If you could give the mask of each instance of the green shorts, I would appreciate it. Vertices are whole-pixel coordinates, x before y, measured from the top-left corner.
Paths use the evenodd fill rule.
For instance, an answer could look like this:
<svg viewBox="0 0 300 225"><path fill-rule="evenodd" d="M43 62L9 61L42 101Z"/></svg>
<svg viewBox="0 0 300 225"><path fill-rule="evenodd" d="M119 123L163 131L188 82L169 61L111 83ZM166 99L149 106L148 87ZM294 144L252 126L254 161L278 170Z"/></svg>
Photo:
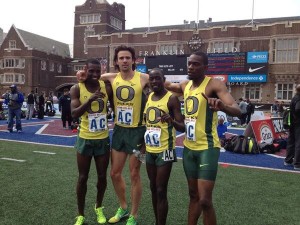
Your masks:
<svg viewBox="0 0 300 225"><path fill-rule="evenodd" d="M189 179L189 178L196 179L201 179L206 180L215 181L217 173L218 167L218 161L220 153L220 149L218 148L213 148L206 150L197 151L191 150L185 146L184 145L183 156L183 165L186 177Z"/></svg>
<svg viewBox="0 0 300 225"><path fill-rule="evenodd" d="M160 153L154 153L146 152L146 163L153 165L160 166L162 166L168 163L177 162L176 150L167 150Z"/></svg>
<svg viewBox="0 0 300 225"><path fill-rule="evenodd" d="M113 131L112 140L112 148L115 150L124 152L128 154L132 154L132 152L134 149L139 151L144 144L144 135L146 130L146 126L142 126L134 128L127 128L116 125L115 126Z"/></svg>
<svg viewBox="0 0 300 225"><path fill-rule="evenodd" d="M103 155L108 151L110 151L110 142L109 137L102 139L85 139L78 136L76 141L75 146L76 150L82 155L87 156L96 156Z"/></svg>

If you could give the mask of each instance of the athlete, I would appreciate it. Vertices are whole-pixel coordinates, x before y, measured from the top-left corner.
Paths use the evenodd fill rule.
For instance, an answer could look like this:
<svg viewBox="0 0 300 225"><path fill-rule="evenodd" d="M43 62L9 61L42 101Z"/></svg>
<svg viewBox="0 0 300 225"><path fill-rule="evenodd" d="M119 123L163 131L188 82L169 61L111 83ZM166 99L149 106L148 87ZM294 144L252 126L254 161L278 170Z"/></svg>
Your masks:
<svg viewBox="0 0 300 225"><path fill-rule="evenodd" d="M144 134L146 129L143 120L143 113L147 96L143 93L143 89L147 86L149 77L148 75L135 71L135 62L136 58L134 49L126 46L120 46L115 49L114 59L115 67L119 72L118 74L110 73L101 75L101 79L111 83L113 91L115 119L115 125L112 138L111 165L111 176L114 188L119 201L120 206L114 216L108 220L109 223L116 223L129 216L126 225L137 225L137 215L142 193L142 190L140 174L140 165L141 163L133 153L133 150L141 150L144 144ZM131 199L132 207L129 215L128 205L126 199L125 188L125 181L122 172L127 158L129 158L129 163L131 186Z"/></svg>
<svg viewBox="0 0 300 225"><path fill-rule="evenodd" d="M165 77L160 69L154 67L149 74L149 82L150 86L153 91L149 96L145 110L145 115L147 130L144 136L146 147L146 166L147 172L150 182L150 186L152 197L152 203L156 221L155 225L165 225L168 212L167 188L173 162L177 162L175 147L175 143L176 137L174 128L184 133L185 126L184 128L183 116L180 110L180 103L177 97L164 88Z"/></svg>
<svg viewBox="0 0 300 225"><path fill-rule="evenodd" d="M98 177L97 188L97 195L95 209L98 223L102 224L106 223L106 217L104 216L102 203L107 184L107 179L106 177L110 154L110 144L107 120L107 107L108 96L112 95L112 91L103 81L99 81L101 68L100 63L97 59L88 59L85 66L86 80L75 85L71 88L71 110L73 118L80 118L80 122L75 147L77 151L77 162L79 174L77 185L77 196L78 214L75 225L83 225L85 220L84 214L85 200L87 189L87 182L92 158L94 158Z"/></svg>
<svg viewBox="0 0 300 225"><path fill-rule="evenodd" d="M182 82L178 84L168 82L165 84L166 88L173 91L184 95L184 109L186 133L184 142L183 161L184 170L188 183L190 200L188 214L188 225L196 225L201 214L203 211L203 225L216 225L216 217L212 202L212 194L217 173L218 164L218 160L220 153L220 145L216 129L217 125L217 111L223 111L232 116L240 116L241 112L238 106L224 84L220 80L210 78L205 76L208 66L208 58L206 54L201 52L193 52L188 60L188 80Z"/></svg>

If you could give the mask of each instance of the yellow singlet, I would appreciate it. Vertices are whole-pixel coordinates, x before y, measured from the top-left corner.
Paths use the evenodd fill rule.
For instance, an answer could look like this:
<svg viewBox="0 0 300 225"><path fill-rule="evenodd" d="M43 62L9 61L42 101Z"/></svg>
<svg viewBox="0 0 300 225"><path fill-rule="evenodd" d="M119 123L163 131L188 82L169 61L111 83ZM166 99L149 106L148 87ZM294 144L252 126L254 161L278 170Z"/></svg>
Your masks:
<svg viewBox="0 0 300 225"><path fill-rule="evenodd" d="M205 93L205 89L208 83L211 78L206 77L197 89L191 90L190 89L192 85L192 81L189 81L184 91L185 120L186 134L184 142L185 146L192 150L201 150L210 149L216 147L220 148L219 139L217 133L217 123L218 121L217 116L217 112L212 111L207 104L207 100L203 97L201 93Z"/></svg>
<svg viewBox="0 0 300 225"><path fill-rule="evenodd" d="M128 127L132 128L144 125L143 122L143 113L145 105L145 96L142 89L140 78L140 72L134 71L134 77L130 80L123 80L121 73L117 74L112 85L114 98L115 112L116 117L115 118L115 124L124 127Z"/></svg>
<svg viewBox="0 0 300 225"><path fill-rule="evenodd" d="M149 95L145 110L146 118L146 124L147 130L144 136L146 146L146 150L151 153L158 153L162 152L166 150L171 150L175 149L175 141L176 139L174 126L167 123L162 123L159 118L162 114L161 110L169 114L169 110L167 106L169 99L172 94L171 92L167 92L165 96L161 99L157 101L152 101L153 92Z"/></svg>
<svg viewBox="0 0 300 225"><path fill-rule="evenodd" d="M102 99L98 99L92 102L90 107L80 118L79 133L79 137L86 139L103 139L108 137L107 112L107 104L108 98L104 82L99 80L99 84L101 88L101 92L105 93L105 97ZM90 93L86 88L85 83L79 83L80 95L79 101L80 99L81 104L87 101L93 93Z"/></svg>

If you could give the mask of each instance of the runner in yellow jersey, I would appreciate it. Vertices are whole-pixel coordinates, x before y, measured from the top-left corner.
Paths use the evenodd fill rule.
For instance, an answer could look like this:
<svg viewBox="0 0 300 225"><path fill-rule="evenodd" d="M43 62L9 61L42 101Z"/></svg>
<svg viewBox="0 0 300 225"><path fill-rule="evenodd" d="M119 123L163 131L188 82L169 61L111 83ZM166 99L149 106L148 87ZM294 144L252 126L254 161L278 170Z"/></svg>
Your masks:
<svg viewBox="0 0 300 225"><path fill-rule="evenodd" d="M98 223L102 224L106 223L106 219L103 213L103 208L102 203L107 184L107 180L106 175L109 162L110 152L110 143L108 131L107 116L107 105L108 97L112 95L111 87L105 85L104 81L99 81L100 75L100 62L96 59L88 59L85 66L86 80L77 84L72 87L70 92L71 96L71 110L73 118L80 118L78 134L75 146L77 153L77 162L79 174L77 185L77 196L78 214L75 225L80 225L84 223L85 219L84 214L85 198L87 190L87 182L92 158L94 157L98 177L97 188L97 195L95 209Z"/></svg>
<svg viewBox="0 0 300 225"><path fill-rule="evenodd" d="M153 91L149 96L145 110L145 115L147 130L144 136L146 147L146 166L147 172L150 182L150 186L152 197L152 202L155 218L155 225L165 225L168 212L168 207L167 188L173 162L177 161L175 147L176 136L175 133L175 129L184 132L185 126L184 128L183 116L180 110L180 103L178 98L164 88L165 77L160 69L154 67L149 74L149 82L150 86Z"/></svg>
<svg viewBox="0 0 300 225"><path fill-rule="evenodd" d="M134 149L140 150L144 144L144 134L146 129L143 120L143 115L146 99L143 89L147 86L149 76L135 71L135 52L133 48L125 46L120 46L115 49L114 60L115 66L119 73L115 74L103 74L101 77L102 80L110 82L113 88L114 102L115 125L112 138L111 165L111 176L114 188L119 201L120 206L115 215L109 219L108 223L117 223L122 219L129 216L126 225L137 225L137 215L142 193L142 188L140 176L140 166L141 162L132 154ZM131 184L131 201L132 205L130 213L129 212L125 194L126 186L122 173L127 157L129 158L129 164Z"/></svg>
<svg viewBox="0 0 300 225"><path fill-rule="evenodd" d="M188 217L188 225L196 225L201 213L203 213L203 225L216 225L216 217L212 202L212 194L217 173L218 164L218 160L220 152L220 145L217 134L217 115L216 111L223 111L232 116L239 116L241 112L238 106L228 91L224 83L219 80L210 78L205 76L208 66L208 58L206 54L201 52L193 52L188 60L188 77L189 81L184 81L179 84L169 82L165 84L166 88L173 91L184 95L184 108L186 136L184 141L183 164L185 172L188 182L190 199Z"/></svg>

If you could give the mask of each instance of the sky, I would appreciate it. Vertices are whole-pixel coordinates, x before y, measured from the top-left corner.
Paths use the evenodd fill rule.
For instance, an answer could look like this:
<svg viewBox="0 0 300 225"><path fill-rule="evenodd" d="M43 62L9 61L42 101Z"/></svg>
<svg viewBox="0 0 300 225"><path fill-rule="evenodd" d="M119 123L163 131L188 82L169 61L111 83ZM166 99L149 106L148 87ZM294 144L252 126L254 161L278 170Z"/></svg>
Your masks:
<svg viewBox="0 0 300 225"><path fill-rule="evenodd" d="M300 16L300 0L286 0L282 1L268 0L177 0L150 0L150 18L149 15L149 0L106 0L111 4L114 2L125 4L126 29L139 27L157 26L183 24L184 20L190 21L203 20L210 18L214 21L247 20L251 21L252 17L252 7L254 2L254 15L253 19L281 17ZM75 6L84 4L86 0L0 0L0 26L6 34L13 24L20 29L69 44L73 44L73 35Z"/></svg>

